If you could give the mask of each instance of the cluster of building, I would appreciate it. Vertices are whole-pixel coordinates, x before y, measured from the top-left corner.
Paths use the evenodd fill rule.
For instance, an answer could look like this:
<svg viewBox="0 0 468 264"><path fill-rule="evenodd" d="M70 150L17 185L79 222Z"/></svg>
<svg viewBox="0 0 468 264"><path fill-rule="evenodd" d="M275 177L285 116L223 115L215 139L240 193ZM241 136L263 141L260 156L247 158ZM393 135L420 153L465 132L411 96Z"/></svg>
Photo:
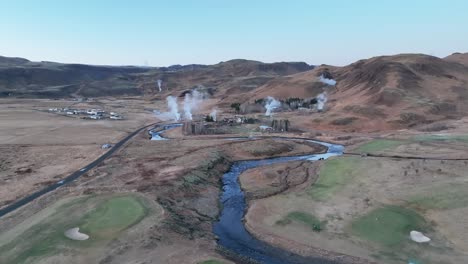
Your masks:
<svg viewBox="0 0 468 264"><path fill-rule="evenodd" d="M87 119L91 119L96 120L108 118L114 120L122 120L123 118L119 113L113 112L108 113L105 111L101 109L83 109L61 108L51 108L50 107L49 112L53 112L62 113L68 115L83 115L82 118Z"/></svg>
<svg viewBox="0 0 468 264"><path fill-rule="evenodd" d="M241 124L248 123L248 118L246 116L242 115L233 115L235 116L228 117L224 117L221 121L221 122L229 124Z"/></svg>

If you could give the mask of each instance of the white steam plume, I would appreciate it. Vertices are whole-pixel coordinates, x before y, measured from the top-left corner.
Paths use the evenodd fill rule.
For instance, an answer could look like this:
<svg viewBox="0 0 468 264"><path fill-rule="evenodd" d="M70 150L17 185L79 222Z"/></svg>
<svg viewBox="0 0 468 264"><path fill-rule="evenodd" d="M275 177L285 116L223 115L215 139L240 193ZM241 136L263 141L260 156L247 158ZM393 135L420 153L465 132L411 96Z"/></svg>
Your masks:
<svg viewBox="0 0 468 264"><path fill-rule="evenodd" d="M192 109L192 105L191 103L192 99L190 94L188 93L185 95L183 109L184 107L184 118L187 120L192 120L192 112L191 114Z"/></svg>
<svg viewBox="0 0 468 264"><path fill-rule="evenodd" d="M161 85L162 87L162 81L163 80L159 79L158 78L157 83L159 90L160 93L162 90Z"/></svg>
<svg viewBox="0 0 468 264"><path fill-rule="evenodd" d="M184 118L187 120L192 120L193 116L192 117L192 112L198 108L200 103L203 98L202 94L195 90L194 89L190 95L190 93L186 93L184 100L184 106L183 104L184 112Z"/></svg>
<svg viewBox="0 0 468 264"><path fill-rule="evenodd" d="M177 98L173 96L168 96L166 100L167 100L168 105L171 116L175 121L179 121L180 119L180 114L178 110L178 107Z"/></svg>
<svg viewBox="0 0 468 264"><path fill-rule="evenodd" d="M317 107L318 111L323 111L323 110L328 99L327 97L327 93L325 92L323 92L318 95L316 99L317 99Z"/></svg>
<svg viewBox="0 0 468 264"><path fill-rule="evenodd" d="M210 114L210 116L213 120L214 121L216 122L217 120L217 109L213 109Z"/></svg>
<svg viewBox="0 0 468 264"><path fill-rule="evenodd" d="M332 79L329 79L325 77L322 74L320 77L320 81L325 84L332 86L335 86L336 85L336 81Z"/></svg>
<svg viewBox="0 0 468 264"><path fill-rule="evenodd" d="M266 116L270 116L272 115L272 111L277 108L281 106L281 103L277 100L274 98L270 96L268 96L266 100L266 102L265 106L266 110L265 114Z"/></svg>

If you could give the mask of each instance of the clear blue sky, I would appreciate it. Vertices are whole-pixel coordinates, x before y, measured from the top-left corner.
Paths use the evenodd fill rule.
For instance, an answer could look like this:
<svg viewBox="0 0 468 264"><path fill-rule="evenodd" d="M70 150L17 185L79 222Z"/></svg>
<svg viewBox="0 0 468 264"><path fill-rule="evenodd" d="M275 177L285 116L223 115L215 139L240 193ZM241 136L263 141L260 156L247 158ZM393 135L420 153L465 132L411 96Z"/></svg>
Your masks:
<svg viewBox="0 0 468 264"><path fill-rule="evenodd" d="M36 61L42 60L96 64L123 65L142 65L161 66L174 64L205 63L209 64L236 58L254 59L267 62L280 61L303 61L313 64L345 65L359 59L385 54L408 53L423 53L439 56L445 56L457 51L468 52L468 1L464 0L307 0L238 0L234 1L212 0L126 0L0 0L0 55L24 57Z"/></svg>

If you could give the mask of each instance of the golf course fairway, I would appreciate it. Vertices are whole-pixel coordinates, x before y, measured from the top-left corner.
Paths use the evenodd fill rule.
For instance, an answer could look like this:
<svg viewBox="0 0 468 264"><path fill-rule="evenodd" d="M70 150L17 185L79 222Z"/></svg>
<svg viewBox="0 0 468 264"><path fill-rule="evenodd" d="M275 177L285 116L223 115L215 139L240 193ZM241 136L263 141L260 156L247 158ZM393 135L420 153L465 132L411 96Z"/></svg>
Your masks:
<svg viewBox="0 0 468 264"><path fill-rule="evenodd" d="M109 241L119 236L124 231L140 222L148 213L147 205L143 197L129 194L122 194L118 195L84 196L77 198L69 199L65 202L59 202L43 210L24 222L26 227L20 225L7 232L0 237L0 263L35 263L42 258L58 254L79 255L86 250L86 254L103 250ZM89 235L89 239L81 241L71 240L64 235L65 230L79 226L81 232Z"/></svg>

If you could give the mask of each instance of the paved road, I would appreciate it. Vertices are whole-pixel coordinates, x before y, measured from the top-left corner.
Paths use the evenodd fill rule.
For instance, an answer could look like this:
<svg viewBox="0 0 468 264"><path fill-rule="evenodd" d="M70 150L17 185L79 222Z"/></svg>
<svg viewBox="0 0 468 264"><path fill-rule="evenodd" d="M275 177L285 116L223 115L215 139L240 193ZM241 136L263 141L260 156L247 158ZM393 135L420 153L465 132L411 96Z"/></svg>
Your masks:
<svg viewBox="0 0 468 264"><path fill-rule="evenodd" d="M104 154L97 159L86 166L77 171L76 171L65 178L36 192L13 203L7 206L0 210L0 218L26 204L32 201L45 194L54 190L75 180L90 170L98 165L103 161L110 156L129 140L137 134L143 130L151 126L153 126L156 124L152 124L140 128L133 132L123 139L117 143L110 149Z"/></svg>

